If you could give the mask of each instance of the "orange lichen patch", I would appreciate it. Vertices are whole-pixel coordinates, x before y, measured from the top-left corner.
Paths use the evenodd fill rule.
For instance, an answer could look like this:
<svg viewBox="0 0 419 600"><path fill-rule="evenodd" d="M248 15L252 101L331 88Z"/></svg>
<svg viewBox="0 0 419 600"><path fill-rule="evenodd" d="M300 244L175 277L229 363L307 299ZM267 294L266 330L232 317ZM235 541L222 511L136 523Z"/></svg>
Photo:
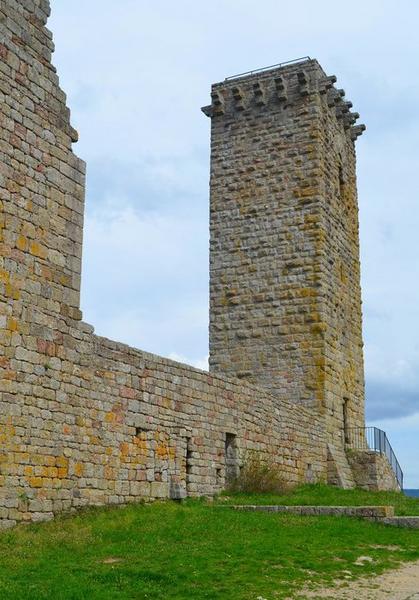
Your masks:
<svg viewBox="0 0 419 600"><path fill-rule="evenodd" d="M309 197L314 196L318 193L318 189L314 187L308 186L304 187L302 187L294 189L293 193L296 198L305 198Z"/></svg>
<svg viewBox="0 0 419 600"><path fill-rule="evenodd" d="M345 267L342 263L340 263L339 270L339 276L341 283L346 284L348 283L348 278L347 273Z"/></svg>
<svg viewBox="0 0 419 600"><path fill-rule="evenodd" d="M40 258L46 258L47 254L47 249L43 246L37 242L34 241L30 243L29 248L29 252L33 255Z"/></svg>
<svg viewBox="0 0 419 600"><path fill-rule="evenodd" d="M57 467L45 466L41 468L41 476L45 478L45 477L50 478L54 478L58 477L58 471Z"/></svg>
<svg viewBox="0 0 419 600"><path fill-rule="evenodd" d="M107 412L104 419L106 423L112 423L116 422L117 418L117 415L113 412Z"/></svg>
<svg viewBox="0 0 419 600"><path fill-rule="evenodd" d="M317 368L316 378L317 382L316 386L318 398L321 400L324 398L326 375L325 367L320 365Z"/></svg>
<svg viewBox="0 0 419 600"><path fill-rule="evenodd" d="M14 318L13 317L9 317L7 321L7 329L14 332L17 332L19 329L18 321Z"/></svg>
<svg viewBox="0 0 419 600"><path fill-rule="evenodd" d="M5 369L9 367L10 363L10 359L6 357L2 356L4 357L0 357L0 367Z"/></svg>
<svg viewBox="0 0 419 600"><path fill-rule="evenodd" d="M343 374L344 386L345 384L346 389L353 389L355 385L356 375L356 371L355 366L351 363L344 369Z"/></svg>
<svg viewBox="0 0 419 600"><path fill-rule="evenodd" d="M28 248L28 239L22 235L19 235L16 240L16 246L19 250L24 251L26 251Z"/></svg>
<svg viewBox="0 0 419 600"><path fill-rule="evenodd" d="M318 223L321 219L320 215L318 214L309 214L304 216L304 222L307 224L313 224Z"/></svg>
<svg viewBox="0 0 419 600"><path fill-rule="evenodd" d="M104 471L104 475L105 479L115 479L116 474L114 468L109 466L105 466Z"/></svg>
<svg viewBox="0 0 419 600"><path fill-rule="evenodd" d="M134 441L135 446L136 445L138 454L139 453L143 453L147 452L148 448L148 446L147 441L143 439L139 439L137 436Z"/></svg>
<svg viewBox="0 0 419 600"><path fill-rule="evenodd" d="M59 283L66 287L70 286L71 282L71 280L70 276L62 274L59 279Z"/></svg>
<svg viewBox="0 0 419 600"><path fill-rule="evenodd" d="M122 442L120 445L120 452L122 456L122 457L126 457L130 452L129 444L125 442Z"/></svg>
<svg viewBox="0 0 419 600"><path fill-rule="evenodd" d="M173 401L171 399L167 398L161 398L158 403L161 406L167 409L171 409L173 405Z"/></svg>
<svg viewBox="0 0 419 600"><path fill-rule="evenodd" d="M160 458L167 458L169 454L169 449L168 447L164 445L161 445L156 448L156 456Z"/></svg>
<svg viewBox="0 0 419 600"><path fill-rule="evenodd" d="M311 327L312 334L313 333L324 333L327 329L328 328L326 323L322 322L318 322L320 323L314 323Z"/></svg>
<svg viewBox="0 0 419 600"><path fill-rule="evenodd" d="M162 444L156 447L156 456L161 459L171 459L175 458L175 453L174 449L166 445Z"/></svg>
<svg viewBox="0 0 419 600"><path fill-rule="evenodd" d="M300 288L302 289L297 289L295 292L296 297L312 297L317 296L317 291L313 288Z"/></svg>
<svg viewBox="0 0 419 600"><path fill-rule="evenodd" d="M0 444L5 446L8 441L9 443L11 439L15 434L15 428L12 424L9 424L5 425L0 425Z"/></svg>
<svg viewBox="0 0 419 600"><path fill-rule="evenodd" d="M65 435L69 435L71 432L71 427L65 424L63 426L63 432Z"/></svg>
<svg viewBox="0 0 419 600"><path fill-rule="evenodd" d="M57 467L68 469L69 459L63 456L60 456L55 458L55 463Z"/></svg>
<svg viewBox="0 0 419 600"><path fill-rule="evenodd" d="M10 283L6 283L5 288L5 294L6 296L15 300L19 300L20 298L20 293L19 289Z"/></svg>
<svg viewBox="0 0 419 600"><path fill-rule="evenodd" d="M8 370L2 374L2 378L5 380L11 381L15 381L17 378L17 373L16 371Z"/></svg>
<svg viewBox="0 0 419 600"><path fill-rule="evenodd" d="M14 459L15 463L25 463L29 462L29 458L30 456L28 452L15 452L14 455Z"/></svg>
<svg viewBox="0 0 419 600"><path fill-rule="evenodd" d="M81 463L75 463L74 468L74 474L79 477L83 476L84 472L84 465Z"/></svg>
<svg viewBox="0 0 419 600"><path fill-rule="evenodd" d="M320 314L316 311L312 311L305 316L305 320L307 323L314 322L314 323L319 322L321 318Z"/></svg>
<svg viewBox="0 0 419 600"><path fill-rule="evenodd" d="M41 477L29 477L28 482L31 487L37 488L41 488L43 485L43 478Z"/></svg>

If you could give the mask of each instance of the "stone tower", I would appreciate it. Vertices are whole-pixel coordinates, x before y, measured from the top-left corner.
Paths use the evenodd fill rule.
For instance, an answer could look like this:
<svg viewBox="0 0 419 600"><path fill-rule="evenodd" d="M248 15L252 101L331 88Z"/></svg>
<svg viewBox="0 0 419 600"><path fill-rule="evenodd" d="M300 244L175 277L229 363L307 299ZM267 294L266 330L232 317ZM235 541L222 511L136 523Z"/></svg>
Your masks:
<svg viewBox="0 0 419 600"><path fill-rule="evenodd" d="M329 480L345 485L351 477L343 450L346 429L364 425L364 391L358 221L354 142L366 127L354 124L359 115L350 111L352 104L346 101L344 91L335 87L336 78L327 76L316 60L304 59L274 68L231 78L212 86L212 104L202 109L211 119L210 240L210 371L238 377L268 389L279 398L287 398L324 416L329 444Z"/></svg>

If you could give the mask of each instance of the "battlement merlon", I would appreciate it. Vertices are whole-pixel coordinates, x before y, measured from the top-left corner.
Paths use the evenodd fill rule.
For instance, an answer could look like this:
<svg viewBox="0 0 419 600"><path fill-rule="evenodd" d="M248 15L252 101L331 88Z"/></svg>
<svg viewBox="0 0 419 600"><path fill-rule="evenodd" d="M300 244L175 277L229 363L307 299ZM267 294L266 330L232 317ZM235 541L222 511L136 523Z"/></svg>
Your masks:
<svg viewBox="0 0 419 600"><path fill-rule="evenodd" d="M228 118L236 117L241 113L248 114L253 111L274 110L283 110L299 102L309 99L313 94L317 94L325 98L324 107L335 113L337 119L353 142L366 130L365 125L354 125L359 118L359 113L351 111L352 103L345 98L345 91L334 87L337 79L334 75L328 77L317 60L308 58L290 63L229 78L223 81L212 85L211 94L211 104L201 108L205 115L211 118L223 117Z"/></svg>

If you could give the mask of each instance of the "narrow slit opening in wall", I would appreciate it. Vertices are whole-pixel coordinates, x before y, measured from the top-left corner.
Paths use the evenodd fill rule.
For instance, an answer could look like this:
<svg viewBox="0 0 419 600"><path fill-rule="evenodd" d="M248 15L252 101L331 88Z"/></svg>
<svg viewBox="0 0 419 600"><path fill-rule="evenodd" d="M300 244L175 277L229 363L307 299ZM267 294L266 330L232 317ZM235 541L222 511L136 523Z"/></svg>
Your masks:
<svg viewBox="0 0 419 600"><path fill-rule="evenodd" d="M185 466L186 474L186 488L188 492L190 485L191 481L192 465L192 443L191 438L187 437L186 440L186 468Z"/></svg>
<svg viewBox="0 0 419 600"><path fill-rule="evenodd" d="M227 486L233 483L237 478L239 474L239 463L238 459L237 438L236 434L230 433L225 433L225 477Z"/></svg>
<svg viewBox="0 0 419 600"><path fill-rule="evenodd" d="M191 438L187 438L186 451L186 471L188 475L191 471L192 451L191 442Z"/></svg>
<svg viewBox="0 0 419 600"><path fill-rule="evenodd" d="M344 440L345 444L349 444L350 442L349 430L348 419L348 407L349 399L344 397L343 402L343 426Z"/></svg>
<svg viewBox="0 0 419 600"><path fill-rule="evenodd" d="M342 199L343 199L344 195L344 191L345 179L342 165L340 165L339 168L339 198Z"/></svg>

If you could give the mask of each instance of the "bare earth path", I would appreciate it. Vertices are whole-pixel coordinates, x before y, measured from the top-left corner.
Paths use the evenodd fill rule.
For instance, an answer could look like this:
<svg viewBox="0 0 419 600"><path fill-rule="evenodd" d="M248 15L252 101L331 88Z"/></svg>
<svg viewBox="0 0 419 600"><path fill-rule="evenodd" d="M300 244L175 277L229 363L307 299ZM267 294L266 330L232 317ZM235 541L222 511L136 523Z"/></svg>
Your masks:
<svg viewBox="0 0 419 600"><path fill-rule="evenodd" d="M419 600L419 562L404 565L395 570L389 571L377 577L371 578L366 578L351 582L337 583L335 587L331 588L320 588L314 591L301 590L296 596L299 600L308 599L314 599L333 598L337 600Z"/></svg>

